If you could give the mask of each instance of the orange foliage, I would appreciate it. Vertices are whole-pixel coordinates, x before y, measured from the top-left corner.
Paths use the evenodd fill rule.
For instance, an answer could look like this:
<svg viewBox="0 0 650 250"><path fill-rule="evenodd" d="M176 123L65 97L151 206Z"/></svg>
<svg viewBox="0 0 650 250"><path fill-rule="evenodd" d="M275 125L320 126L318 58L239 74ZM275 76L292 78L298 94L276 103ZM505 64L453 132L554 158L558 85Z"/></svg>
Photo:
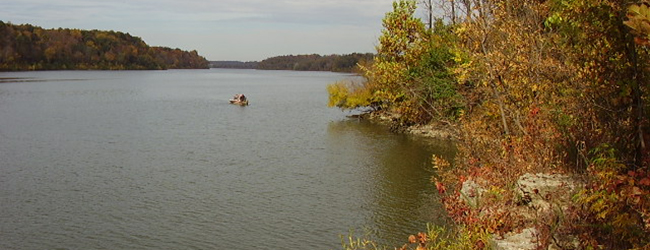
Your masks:
<svg viewBox="0 0 650 250"><path fill-rule="evenodd" d="M67 29L44 29L30 25L16 25L0 21L0 46L2 53L0 57L0 70L46 70L69 69L156 69L179 68L208 68L208 62L195 51L190 52L162 47L149 47L141 38L120 32L110 31Z"/></svg>
<svg viewBox="0 0 650 250"><path fill-rule="evenodd" d="M600 145L609 144L616 149L610 158L620 163L617 168L611 164L600 170L586 169L587 178L598 184L589 186L581 193L578 205L587 205L584 210L567 210L565 217L551 214L543 216L569 221L575 218L591 218L592 223L600 223L613 230L581 238L586 246L591 242L606 243L613 247L643 247L650 242L648 231L648 158L647 150L649 122L647 108L650 74L648 51L635 46L634 40L623 28L623 2L614 0L594 0L562 2L548 1L507 0L495 2L470 1L477 10L468 14L467 19L459 25L457 32L463 40L462 47L469 59L456 69L460 83L466 86L462 92L469 106L458 127L460 151L455 163L455 169L448 169L434 180L449 214L457 223L476 226L492 233L505 232L529 222L519 219L506 209L500 209L519 202L511 187L523 173L582 171L598 156L589 152ZM458 191L465 179L472 180L484 180L489 186L503 191L492 197L483 197L480 206L474 210L463 201ZM544 238L547 245L552 233L568 229L552 229L554 225L542 223L539 227L546 228ZM569 228L575 232L592 231L591 226L579 224ZM613 235L606 239L595 235ZM604 210L597 205L609 204ZM612 194L603 196L604 191Z"/></svg>

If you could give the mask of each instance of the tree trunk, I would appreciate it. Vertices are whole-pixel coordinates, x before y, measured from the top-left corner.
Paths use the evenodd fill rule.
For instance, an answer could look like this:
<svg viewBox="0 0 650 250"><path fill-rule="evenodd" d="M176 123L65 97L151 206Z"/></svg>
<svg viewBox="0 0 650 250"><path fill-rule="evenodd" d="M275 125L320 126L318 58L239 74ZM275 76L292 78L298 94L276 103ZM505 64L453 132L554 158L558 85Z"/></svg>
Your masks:
<svg viewBox="0 0 650 250"><path fill-rule="evenodd" d="M456 26L456 17L455 2L454 0L450 0L451 6L451 19L452 25Z"/></svg>

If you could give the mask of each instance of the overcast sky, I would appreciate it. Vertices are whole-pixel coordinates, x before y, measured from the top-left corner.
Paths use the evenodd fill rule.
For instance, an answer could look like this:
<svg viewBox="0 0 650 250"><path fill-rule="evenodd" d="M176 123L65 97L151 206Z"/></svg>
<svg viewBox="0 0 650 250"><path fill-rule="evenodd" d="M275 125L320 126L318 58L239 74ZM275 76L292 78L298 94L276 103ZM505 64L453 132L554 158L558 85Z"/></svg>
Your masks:
<svg viewBox="0 0 650 250"><path fill-rule="evenodd" d="M386 12L392 11L392 0L1 0L0 5L0 20L17 24L27 23L46 28L69 28L111 30L126 32L139 37L152 46L163 46L188 50L196 50L209 60L226 60L257 61L273 56L294 54L346 54L356 52L374 52L381 29L381 21Z"/></svg>

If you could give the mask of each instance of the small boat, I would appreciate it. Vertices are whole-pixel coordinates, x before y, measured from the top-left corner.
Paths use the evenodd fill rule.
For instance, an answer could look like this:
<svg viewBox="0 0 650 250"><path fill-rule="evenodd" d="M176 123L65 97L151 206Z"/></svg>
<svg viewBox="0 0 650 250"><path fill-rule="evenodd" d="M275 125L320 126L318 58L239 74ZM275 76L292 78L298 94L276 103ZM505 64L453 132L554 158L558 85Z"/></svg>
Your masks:
<svg viewBox="0 0 650 250"><path fill-rule="evenodd" d="M249 104L247 99L244 94L236 94L233 98L228 101L232 104L243 106L247 106Z"/></svg>

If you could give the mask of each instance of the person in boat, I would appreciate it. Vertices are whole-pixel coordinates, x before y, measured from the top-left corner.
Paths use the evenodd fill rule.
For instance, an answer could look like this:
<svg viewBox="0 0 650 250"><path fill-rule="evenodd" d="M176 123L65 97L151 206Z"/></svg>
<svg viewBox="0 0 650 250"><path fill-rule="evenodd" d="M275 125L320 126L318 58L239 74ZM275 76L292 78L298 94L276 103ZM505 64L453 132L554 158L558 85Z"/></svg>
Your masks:
<svg viewBox="0 0 650 250"><path fill-rule="evenodd" d="M247 98L242 94L236 94L230 101L230 103L246 105L248 104Z"/></svg>
<svg viewBox="0 0 650 250"><path fill-rule="evenodd" d="M233 98L233 100L238 101L245 101L246 99L246 97L242 94L236 94Z"/></svg>

